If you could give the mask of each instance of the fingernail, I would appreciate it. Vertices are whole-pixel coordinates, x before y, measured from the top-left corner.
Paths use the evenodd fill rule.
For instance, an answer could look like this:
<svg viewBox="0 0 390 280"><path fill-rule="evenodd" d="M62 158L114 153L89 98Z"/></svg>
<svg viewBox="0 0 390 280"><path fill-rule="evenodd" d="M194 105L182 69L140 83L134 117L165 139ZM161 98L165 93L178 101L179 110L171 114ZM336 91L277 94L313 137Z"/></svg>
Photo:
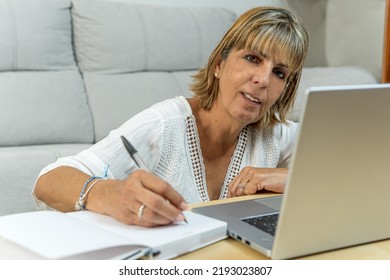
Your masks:
<svg viewBox="0 0 390 280"><path fill-rule="evenodd" d="M176 221L180 222L185 220L185 218L183 214L179 214L176 218Z"/></svg>
<svg viewBox="0 0 390 280"><path fill-rule="evenodd" d="M183 211L188 209L188 204L184 202L182 202L179 206L182 211L183 209Z"/></svg>

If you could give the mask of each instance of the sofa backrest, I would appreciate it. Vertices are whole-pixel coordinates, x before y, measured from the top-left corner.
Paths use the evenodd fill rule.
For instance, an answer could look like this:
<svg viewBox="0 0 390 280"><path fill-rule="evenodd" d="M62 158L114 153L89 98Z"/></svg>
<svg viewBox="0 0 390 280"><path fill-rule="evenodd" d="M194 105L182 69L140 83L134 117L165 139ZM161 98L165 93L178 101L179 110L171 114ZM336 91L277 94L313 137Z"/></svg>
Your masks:
<svg viewBox="0 0 390 280"><path fill-rule="evenodd" d="M224 8L231 11L237 15L239 15L253 7L262 6L270 6L289 7L285 0L105 0L108 1L112 1L129 3L136 4L143 4L161 6L168 6L185 7L190 8L197 7L216 8L214 7Z"/></svg>
<svg viewBox="0 0 390 280"><path fill-rule="evenodd" d="M244 3L235 1L215 0L182 1L172 0L28 0L0 0L0 84L1 99L0 106L0 146L70 143L92 143L99 140L136 113L156 102L179 95L190 95L188 85L194 72L205 64L210 53L237 15L252 7L262 5L283 6L284 0L248 0Z"/></svg>
<svg viewBox="0 0 390 280"><path fill-rule="evenodd" d="M155 0L73 0L72 16L73 20L75 53L84 78L86 90L94 121L95 141L99 141L115 128L140 111L159 101L179 95L191 96L188 86L195 71L204 66L210 54L225 32L235 20L238 14L252 7L262 5L283 6L283 0L248 0L245 5L241 2L221 0L199 0L195 1Z"/></svg>
<svg viewBox="0 0 390 280"><path fill-rule="evenodd" d="M50 143L91 143L93 139L93 126L90 112L88 108L82 80L75 62L72 44L71 29L70 0L14 0L10 1L0 0L0 91L1 95L0 110L0 146L28 145Z"/></svg>
<svg viewBox="0 0 390 280"><path fill-rule="evenodd" d="M211 8L165 7L159 6L137 5L121 2L111 2L95 0L74 0L72 12L73 16L75 53L84 78L88 98L91 108L94 122L96 141L100 140L108 134L110 130L120 125L136 113L156 102L179 95L190 95L188 85L195 70L203 66L206 62L210 53L224 33L237 17L231 12L221 8Z"/></svg>
<svg viewBox="0 0 390 280"><path fill-rule="evenodd" d="M209 54L237 15L252 7L261 5L290 6L302 16L312 34L307 66L337 66L342 65L361 66L376 73L380 71L382 26L385 0L248 0L244 1L228 0L199 0L195 1L167 0L0 0L0 91L1 95L0 110L0 146L66 143L92 143L101 139L136 113L158 101L178 95L190 96L188 87L193 73L206 62ZM363 15L354 22L350 19L357 14ZM354 29L365 33L356 40L357 33ZM327 38L319 44L315 40ZM373 23L378 29L370 29ZM362 21L360 28L355 27Z"/></svg>

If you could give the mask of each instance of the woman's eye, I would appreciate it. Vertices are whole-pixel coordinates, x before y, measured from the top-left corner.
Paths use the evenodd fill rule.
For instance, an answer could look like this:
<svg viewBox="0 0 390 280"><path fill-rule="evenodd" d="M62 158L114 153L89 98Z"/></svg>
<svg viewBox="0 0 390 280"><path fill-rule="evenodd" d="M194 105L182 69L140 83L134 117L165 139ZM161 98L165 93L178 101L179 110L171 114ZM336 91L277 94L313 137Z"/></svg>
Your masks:
<svg viewBox="0 0 390 280"><path fill-rule="evenodd" d="M274 72L278 77L279 78L283 80L286 78L286 73L284 71L280 70L274 70Z"/></svg>
<svg viewBox="0 0 390 280"><path fill-rule="evenodd" d="M245 58L249 61L254 63L258 63L260 61L258 57L254 55L246 55Z"/></svg>

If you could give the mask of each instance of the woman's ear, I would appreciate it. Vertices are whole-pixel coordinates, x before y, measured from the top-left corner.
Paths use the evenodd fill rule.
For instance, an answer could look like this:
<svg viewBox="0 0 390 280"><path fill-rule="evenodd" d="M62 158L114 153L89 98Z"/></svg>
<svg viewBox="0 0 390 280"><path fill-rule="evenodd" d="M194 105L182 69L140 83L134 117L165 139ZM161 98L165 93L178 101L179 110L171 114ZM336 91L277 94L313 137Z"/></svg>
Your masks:
<svg viewBox="0 0 390 280"><path fill-rule="evenodd" d="M221 69L221 60L219 60L216 65L214 71L214 76L217 78L219 78L219 76Z"/></svg>

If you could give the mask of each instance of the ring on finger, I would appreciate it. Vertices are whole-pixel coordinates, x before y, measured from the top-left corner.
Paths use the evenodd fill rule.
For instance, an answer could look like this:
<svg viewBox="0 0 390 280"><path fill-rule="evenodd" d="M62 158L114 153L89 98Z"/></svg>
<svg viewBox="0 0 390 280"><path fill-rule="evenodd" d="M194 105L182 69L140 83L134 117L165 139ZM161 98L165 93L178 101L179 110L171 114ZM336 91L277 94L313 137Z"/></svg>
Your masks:
<svg viewBox="0 0 390 280"><path fill-rule="evenodd" d="M142 219L146 205L145 204L141 204L141 205L138 210L137 216L138 216L139 221L142 221Z"/></svg>
<svg viewBox="0 0 390 280"><path fill-rule="evenodd" d="M246 184L239 183L238 185L238 189L244 190L246 186Z"/></svg>

